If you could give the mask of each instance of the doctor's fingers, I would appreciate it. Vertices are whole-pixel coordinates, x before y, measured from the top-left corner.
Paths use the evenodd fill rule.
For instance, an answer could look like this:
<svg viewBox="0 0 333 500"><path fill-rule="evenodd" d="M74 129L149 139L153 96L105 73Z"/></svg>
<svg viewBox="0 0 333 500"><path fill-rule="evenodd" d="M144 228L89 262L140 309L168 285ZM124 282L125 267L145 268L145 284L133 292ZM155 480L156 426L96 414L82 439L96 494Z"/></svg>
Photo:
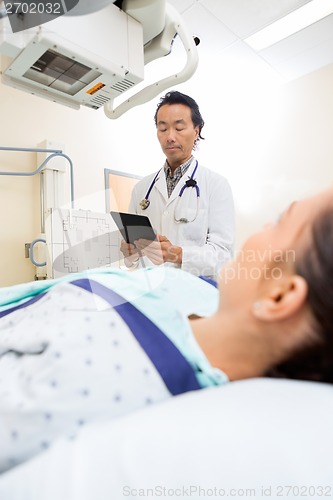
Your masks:
<svg viewBox="0 0 333 500"><path fill-rule="evenodd" d="M121 243L120 248L120 250L125 257L127 257L138 254L138 251L133 244L129 244L123 240Z"/></svg>
<svg viewBox="0 0 333 500"><path fill-rule="evenodd" d="M141 251L141 255L144 256L146 256L153 264L158 265L162 264L164 262L163 255L161 251L151 251L147 246L145 249Z"/></svg>
<svg viewBox="0 0 333 500"><path fill-rule="evenodd" d="M163 253L160 245L157 241L157 246L154 241L154 244L146 245L140 245L140 250L141 254L148 257L154 264L158 264L163 263L164 259L163 258Z"/></svg>
<svg viewBox="0 0 333 500"><path fill-rule="evenodd" d="M140 251L148 249L153 251L160 250L161 246L160 242L159 241L155 241L143 239L138 239L140 240L136 240L135 243L136 248L140 250Z"/></svg>
<svg viewBox="0 0 333 500"><path fill-rule="evenodd" d="M171 243L166 236L159 234L155 235L157 236L158 241L163 242L167 242Z"/></svg>

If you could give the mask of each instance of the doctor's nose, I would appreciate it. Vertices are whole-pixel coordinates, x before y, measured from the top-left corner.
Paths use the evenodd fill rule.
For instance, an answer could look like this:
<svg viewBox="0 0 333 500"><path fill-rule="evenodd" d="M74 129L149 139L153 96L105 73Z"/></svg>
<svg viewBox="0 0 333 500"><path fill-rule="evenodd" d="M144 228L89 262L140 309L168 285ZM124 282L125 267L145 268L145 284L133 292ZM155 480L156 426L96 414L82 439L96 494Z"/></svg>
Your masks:
<svg viewBox="0 0 333 500"><path fill-rule="evenodd" d="M166 138L167 142L175 142L175 132L171 130L167 132L167 134Z"/></svg>

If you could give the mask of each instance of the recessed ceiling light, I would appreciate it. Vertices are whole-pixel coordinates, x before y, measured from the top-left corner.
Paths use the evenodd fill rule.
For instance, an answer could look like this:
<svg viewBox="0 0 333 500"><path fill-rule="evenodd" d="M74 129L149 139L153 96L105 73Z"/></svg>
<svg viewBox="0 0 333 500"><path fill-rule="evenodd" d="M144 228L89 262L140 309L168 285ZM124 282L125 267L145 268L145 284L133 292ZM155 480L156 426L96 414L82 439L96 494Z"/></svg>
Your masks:
<svg viewBox="0 0 333 500"><path fill-rule="evenodd" d="M244 40L247 44L257 51L261 50L274 44L309 26L314 23L333 13L333 0L311 0L311 1L282 18L262 29Z"/></svg>

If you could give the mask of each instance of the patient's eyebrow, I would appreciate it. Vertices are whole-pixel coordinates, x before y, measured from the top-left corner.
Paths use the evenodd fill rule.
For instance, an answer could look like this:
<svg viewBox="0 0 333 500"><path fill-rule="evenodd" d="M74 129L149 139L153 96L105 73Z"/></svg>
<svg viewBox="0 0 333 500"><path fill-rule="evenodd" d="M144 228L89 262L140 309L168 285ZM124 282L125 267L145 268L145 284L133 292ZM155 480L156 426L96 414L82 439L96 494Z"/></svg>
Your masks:
<svg viewBox="0 0 333 500"><path fill-rule="evenodd" d="M290 214L292 210L295 206L298 203L295 201L293 201L289 206L286 213L287 215L291 215Z"/></svg>
<svg viewBox="0 0 333 500"><path fill-rule="evenodd" d="M295 201L289 205L287 209L280 213L277 219L277 222L281 222L286 216L290 216L290 214L293 208L297 202Z"/></svg>
<svg viewBox="0 0 333 500"><path fill-rule="evenodd" d="M293 201L286 210L282 213L281 218L285 216L290 216L291 213L297 202L295 201Z"/></svg>

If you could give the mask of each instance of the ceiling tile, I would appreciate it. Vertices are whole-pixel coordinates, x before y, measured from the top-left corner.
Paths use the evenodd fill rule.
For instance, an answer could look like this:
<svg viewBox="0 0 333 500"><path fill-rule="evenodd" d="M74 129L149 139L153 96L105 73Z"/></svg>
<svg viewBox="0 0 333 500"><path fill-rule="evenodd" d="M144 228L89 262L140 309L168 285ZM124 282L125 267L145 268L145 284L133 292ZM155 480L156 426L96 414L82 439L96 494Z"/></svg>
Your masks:
<svg viewBox="0 0 333 500"><path fill-rule="evenodd" d="M287 78L290 80L295 79L317 70L324 66L326 66L333 63L333 38L324 42L292 57L274 63L274 68Z"/></svg>
<svg viewBox="0 0 333 500"><path fill-rule="evenodd" d="M215 65L215 71L220 74L221 81L228 81L230 85L264 87L268 85L273 85L285 81L278 72L251 49L243 41L239 40L221 52L218 59L218 65Z"/></svg>
<svg viewBox="0 0 333 500"><path fill-rule="evenodd" d="M190 7L196 3L196 0L167 0L168 2L169 3L173 5L180 13L182 13Z"/></svg>
<svg viewBox="0 0 333 500"><path fill-rule="evenodd" d="M273 65L281 61L295 57L299 54L318 46L333 38L333 14L321 20L285 39L259 52L263 58ZM333 51L330 58L330 62L333 62Z"/></svg>
<svg viewBox="0 0 333 500"><path fill-rule="evenodd" d="M249 78L251 82L258 78L262 81L273 81L275 77L277 82L297 78L329 64L333 64L333 14L284 40L258 53L249 48L242 40L253 33L305 4L311 0L167 0L179 11L192 34L199 36L201 42L198 47L199 55L199 65L197 77L201 71L206 74L213 69L214 75L220 77L220 73L230 82L235 81L239 78Z"/></svg>
<svg viewBox="0 0 333 500"><path fill-rule="evenodd" d="M241 38L248 36L292 11L309 2L311 0L200 0L200 5L202 5L227 26L232 31Z"/></svg>
<svg viewBox="0 0 333 500"><path fill-rule="evenodd" d="M333 14L278 43L260 52L259 55L288 79L294 79L316 70L322 67L333 63Z"/></svg>
<svg viewBox="0 0 333 500"><path fill-rule="evenodd" d="M236 35L229 30L225 25L204 8L197 3L186 11L183 16L185 22L192 34L198 36L200 39L200 44L198 47L200 53L208 52L209 53L217 53L238 39Z"/></svg>

